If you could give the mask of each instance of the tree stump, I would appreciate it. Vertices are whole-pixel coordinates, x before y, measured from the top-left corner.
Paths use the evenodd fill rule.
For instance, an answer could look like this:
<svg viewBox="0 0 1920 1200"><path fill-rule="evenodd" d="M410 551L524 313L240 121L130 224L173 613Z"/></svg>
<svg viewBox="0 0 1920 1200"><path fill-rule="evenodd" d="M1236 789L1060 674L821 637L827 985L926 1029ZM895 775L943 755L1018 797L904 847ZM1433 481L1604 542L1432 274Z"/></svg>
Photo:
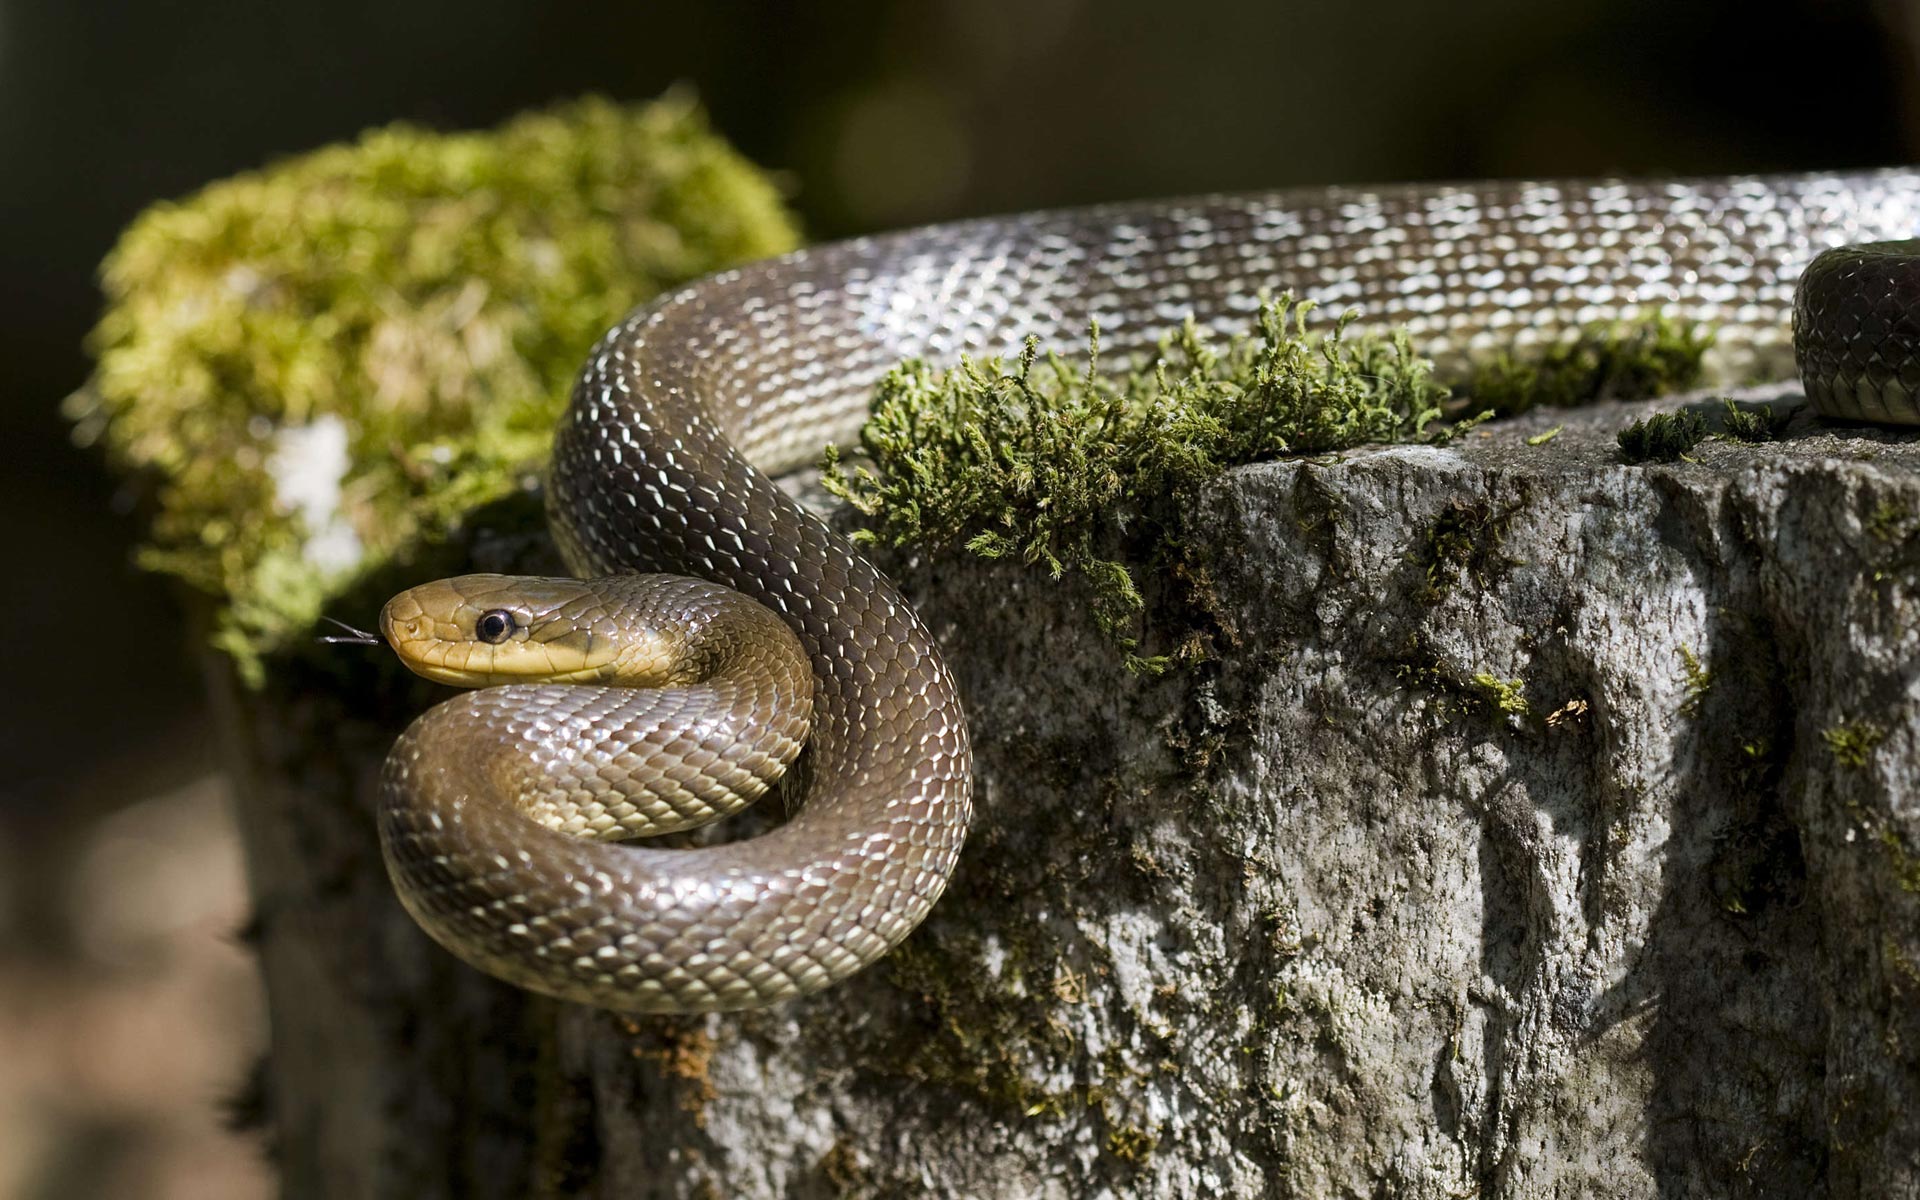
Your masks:
<svg viewBox="0 0 1920 1200"><path fill-rule="evenodd" d="M1127 675L1069 587L1007 565L897 555L886 563L939 636L964 690L976 742L979 812L956 878L928 922L882 963L826 994L749 1015L637 1019L529 998L460 966L413 927L388 890L371 820L378 766L390 740L436 690L342 652L277 660L257 696L214 669L241 791L275 1031L269 1093L290 1197L1280 1196L1285 1197L1920 1196L1920 441L1910 434L1827 425L1800 411L1773 443L1706 442L1675 465L1626 465L1614 435L1646 406L1604 405L1501 422L1447 447L1393 447L1237 468L1206 490L1187 549L1218 657L1154 680ZM469 520L464 547L481 570L544 565L524 499ZM368 584L359 606L433 572L419 563Z"/></svg>

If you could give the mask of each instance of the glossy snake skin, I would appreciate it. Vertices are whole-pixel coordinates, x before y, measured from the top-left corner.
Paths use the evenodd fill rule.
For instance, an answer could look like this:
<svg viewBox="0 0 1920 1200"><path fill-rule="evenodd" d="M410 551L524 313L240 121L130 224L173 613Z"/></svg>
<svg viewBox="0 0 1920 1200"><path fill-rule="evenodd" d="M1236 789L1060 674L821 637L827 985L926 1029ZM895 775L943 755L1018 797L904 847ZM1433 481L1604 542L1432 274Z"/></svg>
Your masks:
<svg viewBox="0 0 1920 1200"><path fill-rule="evenodd" d="M550 484L552 525L571 566L581 575L663 570L720 582L769 606L797 635L812 668L808 795L794 818L761 837L701 849L663 849L571 837L530 819L542 777L558 790L605 789L611 762L643 791L652 768L631 754L624 696L561 702L554 688L508 689L534 707L489 702L489 718L404 737L389 762L381 824L396 887L432 935L472 963L528 988L609 1008L649 1011L728 1010L762 1005L824 988L877 959L922 921L952 872L972 811L967 720L933 637L893 587L844 540L784 494L768 477L855 435L877 376L902 358L1012 353L1026 333L1071 350L1097 316L1108 355L1143 349L1190 314L1207 326L1238 332L1264 292L1290 289L1334 309L1361 306L1367 324L1405 323L1423 350L1445 361L1483 349L1555 339L1588 321L1662 308L1719 326L1722 366L1738 373L1785 362L1795 278L1822 247L1920 235L1920 174L1890 173L1643 183L1509 183L1299 191L1117 206L972 221L829 245L711 277L634 313L594 348L557 437Z"/></svg>

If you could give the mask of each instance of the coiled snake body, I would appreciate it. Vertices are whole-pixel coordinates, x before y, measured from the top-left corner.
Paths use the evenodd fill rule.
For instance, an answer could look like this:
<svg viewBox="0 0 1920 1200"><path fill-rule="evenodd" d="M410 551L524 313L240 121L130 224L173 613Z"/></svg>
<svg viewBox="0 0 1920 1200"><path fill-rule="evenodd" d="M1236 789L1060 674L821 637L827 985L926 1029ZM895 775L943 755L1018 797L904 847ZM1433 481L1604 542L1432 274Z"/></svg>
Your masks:
<svg viewBox="0 0 1920 1200"><path fill-rule="evenodd" d="M523 677L507 652L528 653L575 685L521 684L474 693L431 710L404 735L388 760L381 811L382 844L401 900L430 933L472 964L536 991L638 1012L753 1008L827 986L879 957L921 921L950 876L971 814L971 768L966 719L932 636L891 585L846 542L777 488L769 476L856 432L877 376L898 360L1014 352L1023 334L1070 346L1097 317L1107 352L1140 352L1184 319L1237 332L1265 293L1285 290L1409 329L1423 351L1443 359L1559 338L1589 322L1658 308L1715 325L1731 370L1785 358L1796 276L1825 246L1920 236L1920 174L1889 173L1637 183L1435 185L1218 197L970 221L820 247L714 276L634 313L593 350L558 434L549 486L553 528L572 568L585 577L640 569L696 576L744 593L780 619L758 618L722 588L641 577L611 592L547 581L530 600L513 583L482 576L404 593L382 617L388 638L417 669L470 684ZM1810 293L1801 323L1839 322L1828 343L1859 344L1808 378L1816 402L1835 415L1920 422L1920 408L1873 352L1889 318ZM810 748L809 795L794 818L766 835L733 844L670 850L598 840L675 827L745 804L791 761L803 737ZM633 680L664 690L580 686L612 680L620 657L647 660ZM611 650L614 626L638 624L640 649Z"/></svg>

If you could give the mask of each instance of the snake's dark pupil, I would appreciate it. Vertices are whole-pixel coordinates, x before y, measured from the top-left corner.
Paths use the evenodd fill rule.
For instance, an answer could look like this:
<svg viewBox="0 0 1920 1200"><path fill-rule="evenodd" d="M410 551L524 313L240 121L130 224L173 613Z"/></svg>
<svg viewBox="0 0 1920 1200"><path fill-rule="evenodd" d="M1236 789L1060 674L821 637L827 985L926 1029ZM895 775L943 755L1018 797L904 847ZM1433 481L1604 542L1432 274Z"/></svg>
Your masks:
<svg viewBox="0 0 1920 1200"><path fill-rule="evenodd" d="M485 642L497 644L505 640L514 629L515 623L512 614L505 610L490 610L482 615L477 622L476 629L477 636Z"/></svg>

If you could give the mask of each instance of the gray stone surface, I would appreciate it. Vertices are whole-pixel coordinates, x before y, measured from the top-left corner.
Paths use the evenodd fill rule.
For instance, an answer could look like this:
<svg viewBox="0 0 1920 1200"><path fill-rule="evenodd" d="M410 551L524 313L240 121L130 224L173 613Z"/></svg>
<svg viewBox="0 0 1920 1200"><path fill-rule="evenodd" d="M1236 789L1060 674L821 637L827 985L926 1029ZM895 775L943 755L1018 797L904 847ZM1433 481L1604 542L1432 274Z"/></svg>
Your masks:
<svg viewBox="0 0 1920 1200"><path fill-rule="evenodd" d="M367 658L320 655L281 667L259 697L224 690L259 910L255 931L272 997L275 1049L265 1080L289 1196L362 1197L1370 1197L1903 1197L1920 1195L1920 446L1915 434L1821 426L1803 412L1773 445L1710 443L1672 467L1622 464L1613 434L1649 408L1614 406L1503 423L1450 448L1390 448L1234 471L1193 514L1187 571L1150 581L1173 614L1155 636L1212 640L1212 664L1147 682L1125 675L1082 613L1083 596L1025 571L946 558L890 565L942 638L967 695L978 751L980 813L954 885L924 928L878 966L823 996L748 1016L634 1020L528 998L452 962L409 923L386 887L370 818L379 756L432 691ZM540 566L526 508L474 521L470 561L485 569ZM399 579L379 581L339 615L363 616ZM419 578L461 563L396 567Z"/></svg>
<svg viewBox="0 0 1920 1200"><path fill-rule="evenodd" d="M1221 657L1211 666L1146 683L1124 676L1065 590L1012 569L949 562L892 565L951 651L977 736L980 813L958 877L930 921L892 958L833 993L760 1014L644 1023L576 1010L561 1014L560 1072L590 1099L595 1164L577 1185L591 1195L689 1196L1886 1197L1920 1195L1920 450L1913 435L1825 426L1801 412L1778 444L1707 443L1675 466L1624 465L1613 437L1644 405L1511 421L1450 448L1389 448L1234 471L1206 496L1191 546Z"/></svg>

